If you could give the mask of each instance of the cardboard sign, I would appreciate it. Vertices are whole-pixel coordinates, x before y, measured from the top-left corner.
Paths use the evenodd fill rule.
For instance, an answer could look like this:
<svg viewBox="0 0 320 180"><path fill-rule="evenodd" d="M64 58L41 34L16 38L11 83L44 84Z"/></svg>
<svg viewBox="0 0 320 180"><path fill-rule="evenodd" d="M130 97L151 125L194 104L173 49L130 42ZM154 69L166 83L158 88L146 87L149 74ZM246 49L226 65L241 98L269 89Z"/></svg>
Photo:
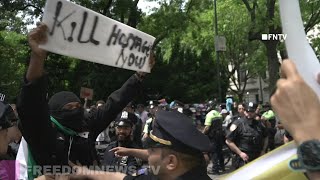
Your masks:
<svg viewBox="0 0 320 180"><path fill-rule="evenodd" d="M48 27L48 42L40 47L48 51L88 61L116 67L137 71L150 72L149 59L153 43L155 38L147 34L88 9L67 1L65 0L47 0L44 13L43 21Z"/></svg>
<svg viewBox="0 0 320 180"><path fill-rule="evenodd" d="M83 99L87 98L88 100L92 100L93 96L93 89L88 88L84 87L81 87L80 94L80 98L84 98Z"/></svg>

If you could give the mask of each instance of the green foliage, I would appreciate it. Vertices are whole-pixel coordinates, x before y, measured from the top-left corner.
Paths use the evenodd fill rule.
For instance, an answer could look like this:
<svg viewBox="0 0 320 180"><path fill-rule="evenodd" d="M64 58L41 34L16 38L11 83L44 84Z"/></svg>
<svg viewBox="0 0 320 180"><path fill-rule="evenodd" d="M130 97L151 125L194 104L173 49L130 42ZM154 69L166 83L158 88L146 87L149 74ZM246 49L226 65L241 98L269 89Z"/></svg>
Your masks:
<svg viewBox="0 0 320 180"><path fill-rule="evenodd" d="M25 36L18 34L14 32L4 31L0 31L0 66L1 74L0 89L0 93L6 94L6 100L10 102L14 101L16 96L19 91L20 83L22 82L22 78L25 71L25 65L27 52L28 50L26 44L26 40Z"/></svg>
<svg viewBox="0 0 320 180"><path fill-rule="evenodd" d="M71 0L76 3L152 35L156 37L155 49L157 58L157 62L152 73L146 78L144 90L136 100L142 102L148 99L158 98L177 99L187 103L204 101L218 96L218 77L220 79L223 96L229 89L229 79L236 79L235 75L242 70L247 70L247 78L259 75L264 77L268 61L267 55L267 48L259 41L248 41L260 37L262 33L271 33L278 32L280 25L278 6L278 1L267 1L263 0L251 1L244 0L240 1L228 0L217 1L218 23L219 35L225 36L227 41L227 52L220 52L220 77L218 76L214 40L214 11L212 0L148 0L159 3L159 8L154 8L151 14L144 14L137 6L138 0ZM25 60L28 55L26 36L20 34L27 34L26 25L41 17L44 6L46 0L16 0L6 1L2 0L0 4L0 53L0 67L3 77L0 82L0 92L7 94L9 99L13 100L18 93L21 80L25 71ZM133 72L125 70L92 63L54 54L50 54L46 62L46 68L49 78L49 96L61 90L69 90L79 94L81 87L94 88L94 101L107 98L109 94L120 87ZM320 2L316 0L300 1L303 18L308 31L319 22ZM320 39L316 35L310 42L319 55ZM243 96L243 91L239 85L237 92L239 96ZM279 49L283 49L283 44L274 46ZM249 8L245 6L244 2L248 2ZM228 65L234 68L229 69Z"/></svg>

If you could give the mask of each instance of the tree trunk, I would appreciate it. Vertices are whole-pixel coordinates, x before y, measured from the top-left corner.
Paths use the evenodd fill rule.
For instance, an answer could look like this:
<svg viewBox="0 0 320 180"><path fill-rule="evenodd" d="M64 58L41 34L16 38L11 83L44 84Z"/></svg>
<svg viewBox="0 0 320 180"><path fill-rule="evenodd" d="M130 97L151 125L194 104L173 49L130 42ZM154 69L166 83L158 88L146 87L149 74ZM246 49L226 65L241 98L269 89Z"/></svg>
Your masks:
<svg viewBox="0 0 320 180"><path fill-rule="evenodd" d="M243 100L243 93L238 93L240 94L237 94L239 99L239 103L240 101L242 104Z"/></svg>
<svg viewBox="0 0 320 180"><path fill-rule="evenodd" d="M279 78L279 69L280 65L277 54L277 46L278 42L276 41L267 41L266 40L265 45L267 49L268 66L269 78L269 92L273 92L271 91L276 87L276 83Z"/></svg>

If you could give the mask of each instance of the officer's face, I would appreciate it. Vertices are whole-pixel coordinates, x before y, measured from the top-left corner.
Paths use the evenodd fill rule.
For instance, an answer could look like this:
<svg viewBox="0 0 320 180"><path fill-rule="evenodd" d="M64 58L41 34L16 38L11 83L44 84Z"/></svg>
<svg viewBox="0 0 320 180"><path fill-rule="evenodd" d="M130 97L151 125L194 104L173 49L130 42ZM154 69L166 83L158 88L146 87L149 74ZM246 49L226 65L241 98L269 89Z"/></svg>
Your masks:
<svg viewBox="0 0 320 180"><path fill-rule="evenodd" d="M132 129L131 127L127 126L117 126L116 129L116 133L118 140L118 141L122 141L129 140L130 138L131 133Z"/></svg>
<svg viewBox="0 0 320 180"><path fill-rule="evenodd" d="M152 172L149 172L156 175L160 175L164 173L165 169L164 159L162 157L162 153L161 148L149 148L148 151L149 156L148 157L148 163L150 168L148 169ZM158 172L156 171L159 170Z"/></svg>
<svg viewBox="0 0 320 180"><path fill-rule="evenodd" d="M250 119L255 118L256 117L256 113L255 112L247 111L246 114L247 118Z"/></svg>
<svg viewBox="0 0 320 180"><path fill-rule="evenodd" d="M0 130L0 155L3 155L7 153L8 144L7 129L3 129L5 130Z"/></svg>

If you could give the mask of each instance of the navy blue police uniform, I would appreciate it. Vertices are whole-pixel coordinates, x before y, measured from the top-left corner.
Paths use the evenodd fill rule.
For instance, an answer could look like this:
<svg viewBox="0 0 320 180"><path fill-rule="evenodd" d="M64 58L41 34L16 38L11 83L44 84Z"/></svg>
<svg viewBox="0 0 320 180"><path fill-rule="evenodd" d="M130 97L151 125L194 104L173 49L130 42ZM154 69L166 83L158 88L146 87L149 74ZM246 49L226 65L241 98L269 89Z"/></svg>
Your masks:
<svg viewBox="0 0 320 180"><path fill-rule="evenodd" d="M268 135L267 129L266 128L261 122L254 119L249 120L247 117L243 117L245 118L238 119L236 125L236 129L232 130L227 136L227 140L228 139L235 143L238 148L243 152L247 154L249 158L249 162L255 159L260 156L261 153L264 145L264 140ZM244 165L245 163L239 155L238 156L237 154L233 160L233 167L237 169L238 168ZM251 105L249 104L246 108L247 113L248 112L254 112L256 108L255 104Z"/></svg>

